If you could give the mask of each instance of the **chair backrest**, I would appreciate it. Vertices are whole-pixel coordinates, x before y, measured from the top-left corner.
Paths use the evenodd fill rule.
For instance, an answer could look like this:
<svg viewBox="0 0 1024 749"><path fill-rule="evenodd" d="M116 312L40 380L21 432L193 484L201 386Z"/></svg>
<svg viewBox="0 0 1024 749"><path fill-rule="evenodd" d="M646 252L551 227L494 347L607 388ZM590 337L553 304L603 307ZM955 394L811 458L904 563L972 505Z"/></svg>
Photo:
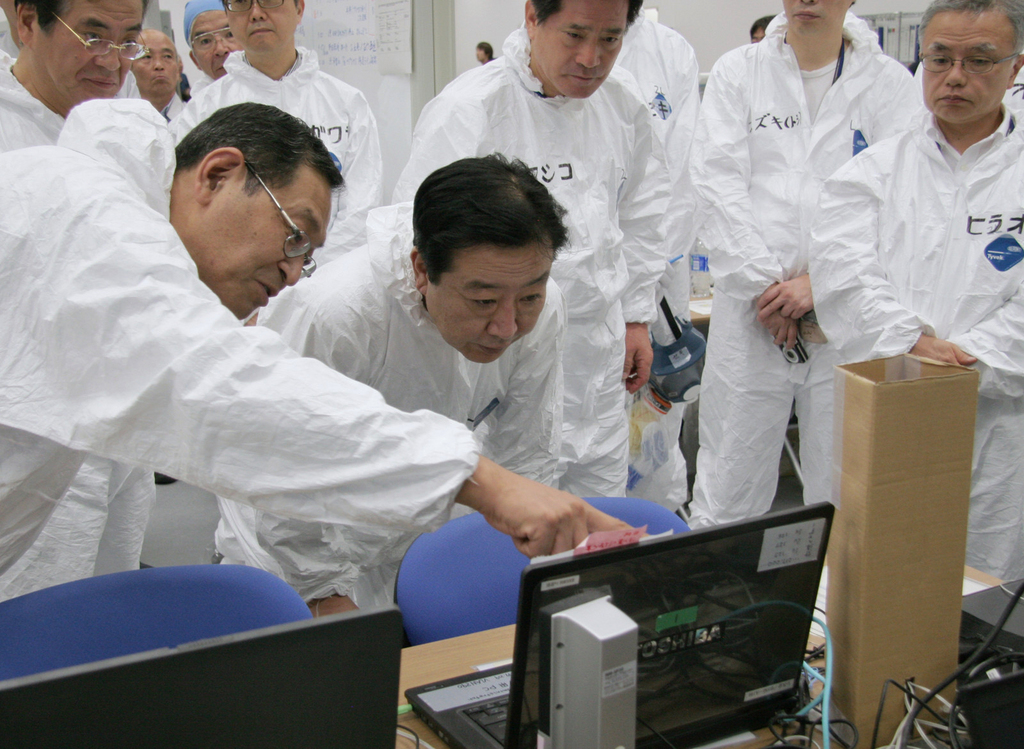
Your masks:
<svg viewBox="0 0 1024 749"><path fill-rule="evenodd" d="M507 625L515 623L520 575L529 560L516 549L510 537L492 528L478 512L450 521L436 531L419 536L406 553L399 570L396 589L396 602L401 610L408 640L415 645ZM679 516L657 503L635 498L588 498L588 502L602 511L637 527L647 524L649 533L656 534L671 530L682 532L690 529Z"/></svg>
<svg viewBox="0 0 1024 749"><path fill-rule="evenodd" d="M256 568L231 565L200 565L134 570L73 581L0 602L0 680L71 666L119 656L311 618L308 607L294 590L276 576Z"/></svg>

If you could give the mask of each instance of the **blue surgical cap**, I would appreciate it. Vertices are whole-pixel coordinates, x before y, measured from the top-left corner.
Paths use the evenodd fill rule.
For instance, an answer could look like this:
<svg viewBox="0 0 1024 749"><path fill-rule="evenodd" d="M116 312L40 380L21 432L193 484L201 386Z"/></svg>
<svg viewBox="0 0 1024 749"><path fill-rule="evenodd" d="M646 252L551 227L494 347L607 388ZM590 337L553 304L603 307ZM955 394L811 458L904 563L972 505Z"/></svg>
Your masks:
<svg viewBox="0 0 1024 749"><path fill-rule="evenodd" d="M184 18L184 26L186 43L191 47L191 32L194 21L201 14L205 12L217 10L224 11L224 6L221 0L191 0L185 5Z"/></svg>

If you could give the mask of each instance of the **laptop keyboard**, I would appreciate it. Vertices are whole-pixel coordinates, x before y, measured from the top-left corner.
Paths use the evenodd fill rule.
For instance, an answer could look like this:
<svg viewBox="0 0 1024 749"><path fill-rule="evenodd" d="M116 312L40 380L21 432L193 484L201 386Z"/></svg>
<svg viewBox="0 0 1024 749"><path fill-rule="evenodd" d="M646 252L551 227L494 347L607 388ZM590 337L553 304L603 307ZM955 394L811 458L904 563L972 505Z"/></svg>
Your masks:
<svg viewBox="0 0 1024 749"><path fill-rule="evenodd" d="M468 708L464 711L467 716L479 725L503 746L506 732L508 701L507 696L497 700Z"/></svg>

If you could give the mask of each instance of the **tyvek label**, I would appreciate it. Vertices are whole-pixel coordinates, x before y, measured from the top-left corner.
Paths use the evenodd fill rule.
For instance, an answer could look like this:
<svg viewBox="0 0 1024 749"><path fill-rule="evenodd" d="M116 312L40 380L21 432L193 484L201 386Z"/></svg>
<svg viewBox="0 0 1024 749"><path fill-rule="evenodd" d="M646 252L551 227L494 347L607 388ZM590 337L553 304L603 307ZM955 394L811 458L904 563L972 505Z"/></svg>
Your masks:
<svg viewBox="0 0 1024 749"><path fill-rule="evenodd" d="M1012 268L1024 259L1024 249L1011 235L1002 235L987 245L984 252L986 257L996 270L1004 272Z"/></svg>

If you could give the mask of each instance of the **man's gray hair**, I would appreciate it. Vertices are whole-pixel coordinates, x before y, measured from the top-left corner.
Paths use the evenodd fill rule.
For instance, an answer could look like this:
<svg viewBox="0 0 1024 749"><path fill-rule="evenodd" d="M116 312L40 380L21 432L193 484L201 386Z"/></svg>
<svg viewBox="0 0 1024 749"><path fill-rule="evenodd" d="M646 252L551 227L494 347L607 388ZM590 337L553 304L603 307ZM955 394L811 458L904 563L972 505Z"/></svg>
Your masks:
<svg viewBox="0 0 1024 749"><path fill-rule="evenodd" d="M933 0L923 14L920 27L920 37L923 38L928 25L936 14L944 12L964 12L978 14L988 11L995 11L1003 13L1011 23L1014 34L1014 52L1019 54L1024 48L1024 0Z"/></svg>

